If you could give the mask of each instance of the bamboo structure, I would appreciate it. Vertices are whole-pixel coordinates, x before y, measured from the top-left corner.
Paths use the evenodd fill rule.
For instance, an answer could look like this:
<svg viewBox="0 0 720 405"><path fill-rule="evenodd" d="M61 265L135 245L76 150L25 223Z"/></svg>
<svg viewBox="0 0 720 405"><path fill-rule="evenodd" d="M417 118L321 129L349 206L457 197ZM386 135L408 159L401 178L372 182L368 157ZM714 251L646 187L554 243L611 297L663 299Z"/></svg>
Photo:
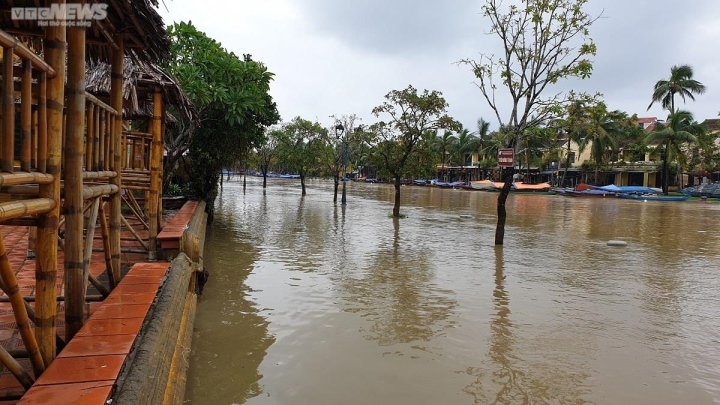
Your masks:
<svg viewBox="0 0 720 405"><path fill-rule="evenodd" d="M70 340L83 325L85 317L84 311L86 290L83 269L83 183L82 176L83 166L81 150L83 149L83 137L85 133L85 28L71 27L68 31L67 115L64 156L64 203L65 225L64 286L67 298L65 308L66 340Z"/></svg>
<svg viewBox="0 0 720 405"><path fill-rule="evenodd" d="M53 209L39 216L37 237L36 260L36 280L35 329L40 350L45 365L49 365L56 357L56 323L57 307L56 302L57 290L56 283L58 264L57 250L60 206L60 171L64 93L65 61L65 42L66 30L64 26L46 27L44 42L48 45L45 54L45 58L51 68L58 73L53 79L45 80L47 73L42 73L39 89L38 102L38 172L51 176L52 181L39 185L39 197L50 198L58 203Z"/></svg>
<svg viewBox="0 0 720 405"><path fill-rule="evenodd" d="M18 262L8 259L5 240L0 235L0 287L6 296L0 296L0 302L10 302L17 327L36 379L54 360L58 352L82 327L88 316L86 302L102 300L121 280L121 268L128 262L121 247L121 233L128 229L151 260L157 257L155 237L160 230L162 210L162 158L165 121L170 116L164 107L171 103L181 114L196 120L192 105L173 79L157 67L156 63L169 54L170 44L163 22L155 10L158 0L104 0L107 16L89 25L49 24L42 27L32 19L10 20L10 13L0 13L0 190L0 226L27 227L30 241L25 260L32 260L31 249L35 252L35 288L24 292L28 286L17 282ZM0 350L0 361L27 390L33 382L33 376L12 357L23 350ZM66 4L66 0L11 1L12 7L46 7ZM58 302L65 302L65 340L58 338ZM130 131L130 121L147 121L148 133ZM147 193L145 213L132 193L135 189ZM131 214L139 219L132 224L122 216L123 201L127 201ZM101 237L104 260L93 254L96 234ZM88 285L94 286L102 296L88 295ZM103 269L107 275L107 287L97 276ZM59 274L63 281L64 293L58 291ZM98 3L80 0L80 4L94 5Z"/></svg>

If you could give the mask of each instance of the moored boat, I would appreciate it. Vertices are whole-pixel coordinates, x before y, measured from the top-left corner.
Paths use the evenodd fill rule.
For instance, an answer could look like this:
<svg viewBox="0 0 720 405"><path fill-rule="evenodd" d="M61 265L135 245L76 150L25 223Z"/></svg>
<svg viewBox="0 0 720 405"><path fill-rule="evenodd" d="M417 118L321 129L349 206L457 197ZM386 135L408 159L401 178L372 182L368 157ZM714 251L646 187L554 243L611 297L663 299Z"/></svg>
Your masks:
<svg viewBox="0 0 720 405"><path fill-rule="evenodd" d="M517 192L546 192L550 190L551 186L548 182L533 184L529 183L517 182L513 182L513 190Z"/></svg>
<svg viewBox="0 0 720 405"><path fill-rule="evenodd" d="M688 200L689 196L687 195L670 195L646 194L626 194L619 194L618 197L625 199L629 199L643 201L684 201Z"/></svg>

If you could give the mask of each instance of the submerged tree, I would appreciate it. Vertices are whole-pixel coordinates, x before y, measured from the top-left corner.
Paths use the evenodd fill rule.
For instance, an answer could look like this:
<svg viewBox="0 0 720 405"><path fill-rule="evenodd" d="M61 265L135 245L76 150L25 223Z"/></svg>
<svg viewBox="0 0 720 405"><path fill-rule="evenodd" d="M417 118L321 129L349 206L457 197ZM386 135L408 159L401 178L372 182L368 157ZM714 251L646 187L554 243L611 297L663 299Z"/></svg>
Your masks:
<svg viewBox="0 0 720 405"><path fill-rule="evenodd" d="M372 127L376 137L374 151L374 162L379 172L385 173L394 179L395 195L393 211L393 217L400 217L400 191L402 179L416 173L421 166L423 162L432 161L431 146L427 142L423 142L424 134L428 131L443 129L457 130L461 125L447 114L448 104L440 92L424 90L420 95L412 85L403 90L393 90L385 96L386 101L371 111L377 117L384 115L389 116L389 121L380 121Z"/></svg>
<svg viewBox="0 0 720 405"><path fill-rule="evenodd" d="M596 53L596 46L589 37L589 27L598 19L583 11L588 0L548 0L544 1L522 0L508 6L506 10L501 10L503 0L486 0L481 13L491 24L490 33L496 35L503 45L502 56L481 54L479 60L466 59L460 62L470 65L478 81L477 85L489 105L494 112L500 125L514 135L508 147L518 148L522 135L528 127L545 123L553 118L560 112L558 107L568 101L567 95L550 90L561 79L572 77L588 78L592 71L592 62L588 59ZM503 245L506 214L505 203L511 187L513 169L505 171L505 184L498 198L497 207L498 219L494 244ZM506 87L510 97L510 113L501 112L501 106L509 103L504 99L496 100L496 91L500 85Z"/></svg>
<svg viewBox="0 0 720 405"><path fill-rule="evenodd" d="M280 150L279 157L283 162L287 168L295 172L300 176L301 186L301 195L306 196L306 186L305 182L307 174L321 166L320 157L325 143L324 141L327 136L327 129L323 128L319 123L296 117L291 122L284 125L282 130L278 135L280 136L279 143Z"/></svg>

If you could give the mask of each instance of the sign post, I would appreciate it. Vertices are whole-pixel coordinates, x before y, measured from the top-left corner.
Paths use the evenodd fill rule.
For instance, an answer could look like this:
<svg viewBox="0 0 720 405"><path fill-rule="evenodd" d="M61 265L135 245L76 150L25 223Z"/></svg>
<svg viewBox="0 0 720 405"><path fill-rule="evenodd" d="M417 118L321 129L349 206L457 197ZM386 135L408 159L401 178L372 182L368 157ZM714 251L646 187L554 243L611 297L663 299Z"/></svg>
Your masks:
<svg viewBox="0 0 720 405"><path fill-rule="evenodd" d="M514 167L514 148L503 148L498 150L498 165L503 168Z"/></svg>

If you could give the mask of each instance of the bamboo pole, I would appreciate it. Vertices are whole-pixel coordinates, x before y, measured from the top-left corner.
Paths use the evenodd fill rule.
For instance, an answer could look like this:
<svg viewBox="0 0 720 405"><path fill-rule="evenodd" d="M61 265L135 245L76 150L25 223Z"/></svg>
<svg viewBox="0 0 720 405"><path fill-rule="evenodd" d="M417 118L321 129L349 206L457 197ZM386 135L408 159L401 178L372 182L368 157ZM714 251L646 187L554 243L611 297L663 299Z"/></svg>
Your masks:
<svg viewBox="0 0 720 405"><path fill-rule="evenodd" d="M108 297L110 293L110 291L101 283L97 277L90 273L88 273L88 277L87 281L89 281L98 291L104 297Z"/></svg>
<svg viewBox="0 0 720 405"><path fill-rule="evenodd" d="M0 203L0 220L5 220L30 215L42 214L50 211L57 205L55 200L48 198L36 198L27 200L4 202Z"/></svg>
<svg viewBox="0 0 720 405"><path fill-rule="evenodd" d="M45 369L45 365L41 356L37 342L30 326L30 322L23 298L20 291L16 278L9 261L3 238L0 237L0 276L2 279L2 286L5 287L5 294L10 298L17 326L30 358L33 369L36 376L40 376Z"/></svg>
<svg viewBox="0 0 720 405"><path fill-rule="evenodd" d="M101 232L103 244L103 250L108 278L110 289L114 289L117 284L114 275L111 258L110 251L109 229L107 220L105 212L106 212L105 203L101 202L99 209L99 215L101 228Z"/></svg>
<svg viewBox="0 0 720 405"><path fill-rule="evenodd" d="M95 231L101 197L98 197L93 200L91 212L88 220L85 241L85 246L83 258L83 271L86 282L84 288L87 289L87 284L90 274L90 267Z"/></svg>
<svg viewBox="0 0 720 405"><path fill-rule="evenodd" d="M31 146L32 136L31 131L32 109L32 62L25 60L22 65L21 92L21 129L22 133L21 144L20 171L30 172L31 168Z"/></svg>
<svg viewBox="0 0 720 405"><path fill-rule="evenodd" d="M0 361L16 378L26 390L32 386L34 382L32 378L23 368L8 352L4 347L0 346Z"/></svg>
<svg viewBox="0 0 720 405"><path fill-rule="evenodd" d="M148 225L135 208L123 195L123 200L130 209L134 215L141 223L145 229L148 229Z"/></svg>
<svg viewBox="0 0 720 405"><path fill-rule="evenodd" d="M111 162L113 158L113 151L116 146L113 139L114 135L115 123L116 119L113 114L109 114L107 144L104 170L109 170L107 169L111 166Z"/></svg>
<svg viewBox="0 0 720 405"><path fill-rule="evenodd" d="M106 137L107 127L108 123L106 119L107 115L104 110L100 110L100 120L99 143L99 148L98 157L99 157L97 170L105 170L105 159Z"/></svg>
<svg viewBox="0 0 720 405"><path fill-rule="evenodd" d="M56 277L58 262L57 252L60 204L60 182L61 148L63 133L63 116L66 49L65 42L66 30L64 26L45 27L45 59L57 74L54 78L47 80L47 74L41 74L38 100L39 106L39 171L52 176L52 182L39 186L40 197L51 199L56 202L55 207L47 213L40 215L39 220L36 259L36 281L35 330L41 354L45 365L49 365L56 357L56 319L57 309L56 298L57 294ZM59 0L54 4L64 4L65 0Z"/></svg>
<svg viewBox="0 0 720 405"><path fill-rule="evenodd" d="M121 198L121 192L119 191L111 196L110 205L110 243L113 278L118 283L121 279L121 220L122 216L121 207L122 203ZM110 100L111 107L120 114L122 114L122 105L123 101L122 94L123 88L124 40L123 35L116 38L117 49L113 49L112 53L111 70L111 85ZM119 116L115 123L112 133L113 153L113 158L109 169L121 173L122 162L121 161L120 147L122 128L122 120ZM122 176L120 174L111 180L112 185L117 186L118 190L122 190Z"/></svg>
<svg viewBox="0 0 720 405"><path fill-rule="evenodd" d="M44 173L47 171L48 147L48 122L47 118L48 114L47 109L47 73L42 72L38 80L39 83L37 101L38 99L38 153L38 171Z"/></svg>
<svg viewBox="0 0 720 405"><path fill-rule="evenodd" d="M150 187L147 204L148 208L149 242L148 260L152 261L157 260L157 237L159 228L158 225L158 206L160 203L161 175L160 171L162 163L162 123L163 101L161 89L156 86L153 97L152 140L150 154Z"/></svg>
<svg viewBox="0 0 720 405"><path fill-rule="evenodd" d="M38 112L36 108L33 108L32 115L32 121L31 125L32 129L31 144L31 167L37 170L38 164L38 153L37 155L38 147Z"/></svg>
<svg viewBox="0 0 720 405"><path fill-rule="evenodd" d="M158 230L161 231L162 230L163 208L163 200L162 198L164 194L163 186L164 182L164 166L163 162L164 142L165 135L166 117L167 112L166 109L166 105L163 101L161 115L160 138L160 148L159 169L158 196L159 199L158 204Z"/></svg>
<svg viewBox="0 0 720 405"><path fill-rule="evenodd" d="M138 213L141 214L142 218L146 220L147 219L147 215L146 214L142 209L136 199L133 193L128 193L128 198L134 205ZM149 228L146 223L146 228L150 229Z"/></svg>
<svg viewBox="0 0 720 405"><path fill-rule="evenodd" d="M66 300L65 310L66 340L68 341L80 330L85 320L85 277L83 271L83 189L82 168L85 102L85 35L86 31L84 27L68 27L67 35L68 39L67 109L64 179L64 212L65 216L64 281Z"/></svg>
<svg viewBox="0 0 720 405"><path fill-rule="evenodd" d="M17 172L15 173L0 173L0 187L29 184L37 184L46 185L51 183L54 181L54 177L50 174L34 172Z"/></svg>
<svg viewBox="0 0 720 405"><path fill-rule="evenodd" d="M82 199L86 200L98 197L104 195L112 195L118 193L117 185L112 184L96 184L98 185L86 186L84 187L82 193Z"/></svg>
<svg viewBox="0 0 720 405"><path fill-rule="evenodd" d="M93 150L91 170L95 171L100 170L99 163L100 159L99 155L100 141L100 130L101 126L100 122L101 110L97 107L94 111L92 134Z"/></svg>
<svg viewBox="0 0 720 405"><path fill-rule="evenodd" d="M85 140L85 171L94 171L97 169L93 167L93 158L94 136L93 137L94 129L94 114L95 108L94 104L90 103L86 109L86 124L87 126Z"/></svg>
<svg viewBox="0 0 720 405"><path fill-rule="evenodd" d="M13 48L3 48L2 83L2 139L0 142L0 170L7 172L13 172L14 156L14 133L15 129L14 125L15 121L14 106L13 57Z"/></svg>
<svg viewBox="0 0 720 405"><path fill-rule="evenodd" d="M123 223L128 229L135 238L145 249L147 251L149 250L148 245L140 236L129 223L127 219L123 216L124 217L121 217Z"/></svg>

